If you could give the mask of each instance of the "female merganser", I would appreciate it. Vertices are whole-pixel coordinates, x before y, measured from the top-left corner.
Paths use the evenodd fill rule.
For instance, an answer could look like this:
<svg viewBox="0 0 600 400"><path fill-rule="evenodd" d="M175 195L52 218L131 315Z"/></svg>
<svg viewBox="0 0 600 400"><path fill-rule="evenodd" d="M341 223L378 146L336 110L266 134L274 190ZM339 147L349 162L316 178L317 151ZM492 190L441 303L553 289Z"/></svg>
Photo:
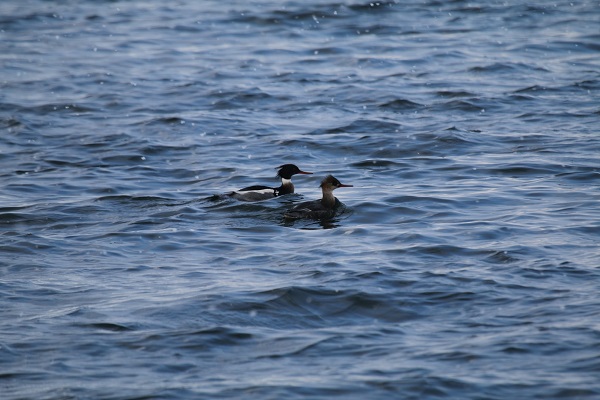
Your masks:
<svg viewBox="0 0 600 400"><path fill-rule="evenodd" d="M287 194L294 193L294 185L292 184L291 177L296 174L311 174L313 173L300 170L295 164L285 164L278 167L278 171L276 175L281 178L282 185L278 187L271 187L259 185L250 186L231 193L228 196L244 201L260 201Z"/></svg>
<svg viewBox="0 0 600 400"><path fill-rule="evenodd" d="M322 190L323 196L321 200L310 201L301 203L295 206L284 214L285 219L298 219L302 218L319 219L327 219L333 217L337 208L341 203L333 194L334 190L341 187L351 187L353 186L340 183L340 181L331 175L329 175L321 182L320 186Z"/></svg>

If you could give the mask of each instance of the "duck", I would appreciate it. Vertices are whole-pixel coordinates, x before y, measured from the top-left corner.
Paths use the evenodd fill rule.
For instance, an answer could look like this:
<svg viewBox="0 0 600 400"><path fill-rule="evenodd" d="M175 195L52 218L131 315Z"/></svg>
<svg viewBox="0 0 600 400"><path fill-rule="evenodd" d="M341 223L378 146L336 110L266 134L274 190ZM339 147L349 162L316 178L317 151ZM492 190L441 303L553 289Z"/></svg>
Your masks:
<svg viewBox="0 0 600 400"><path fill-rule="evenodd" d="M322 181L320 185L322 192L322 198L318 200L303 202L296 205L292 208L284 213L284 218L289 220L304 219L329 219L335 216L336 209L342 204L333 194L333 190L344 187L353 187L353 185L342 184L338 179L331 175L327 175Z"/></svg>
<svg viewBox="0 0 600 400"><path fill-rule="evenodd" d="M261 201L288 194L294 193L295 188L291 180L292 176L298 174L311 174L313 173L300 170L300 168L293 164L284 164L276 168L278 169L276 176L281 178L281 185L278 187L272 187L260 185L255 185L243 188L239 190L229 193L229 196L241 201Z"/></svg>

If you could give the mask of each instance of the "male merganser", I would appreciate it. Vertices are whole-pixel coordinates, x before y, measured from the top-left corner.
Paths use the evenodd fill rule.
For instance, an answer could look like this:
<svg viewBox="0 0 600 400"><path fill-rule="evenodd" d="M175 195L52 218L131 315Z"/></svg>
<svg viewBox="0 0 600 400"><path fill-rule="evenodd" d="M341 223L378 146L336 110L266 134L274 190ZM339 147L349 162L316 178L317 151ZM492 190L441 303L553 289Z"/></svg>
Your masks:
<svg viewBox="0 0 600 400"><path fill-rule="evenodd" d="M341 203L333 194L334 190L341 187L351 187L353 186L340 183L340 181L331 175L329 175L321 182L320 186L322 190L323 197L319 200L304 202L295 206L284 214L285 219L298 219L302 218L319 219L325 219L332 218L335 214L335 212Z"/></svg>
<svg viewBox="0 0 600 400"><path fill-rule="evenodd" d="M250 186L231 193L228 196L244 201L260 201L287 194L294 193L294 185L292 184L291 177L296 174L311 174L313 173L300 170L295 164L285 164L278 167L278 171L276 175L281 178L282 185L278 187L271 187L259 185Z"/></svg>

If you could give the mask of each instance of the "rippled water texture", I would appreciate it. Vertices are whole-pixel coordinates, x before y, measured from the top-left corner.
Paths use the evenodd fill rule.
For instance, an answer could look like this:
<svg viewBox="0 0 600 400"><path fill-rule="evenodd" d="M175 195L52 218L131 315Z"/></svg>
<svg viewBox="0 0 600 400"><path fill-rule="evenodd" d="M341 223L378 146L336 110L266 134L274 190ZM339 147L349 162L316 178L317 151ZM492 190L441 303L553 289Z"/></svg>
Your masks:
<svg viewBox="0 0 600 400"><path fill-rule="evenodd" d="M124 399L309 398L600 399L600 168L600 3L596 1L253 1L7 1L0 2L0 388L3 399ZM285 221L282 214L296 203L320 197L319 182L327 173L354 187L335 190L345 207L332 221ZM295 176L296 194L257 203L244 203L220 195L254 184L278 186L274 167L290 162L316 174Z"/></svg>

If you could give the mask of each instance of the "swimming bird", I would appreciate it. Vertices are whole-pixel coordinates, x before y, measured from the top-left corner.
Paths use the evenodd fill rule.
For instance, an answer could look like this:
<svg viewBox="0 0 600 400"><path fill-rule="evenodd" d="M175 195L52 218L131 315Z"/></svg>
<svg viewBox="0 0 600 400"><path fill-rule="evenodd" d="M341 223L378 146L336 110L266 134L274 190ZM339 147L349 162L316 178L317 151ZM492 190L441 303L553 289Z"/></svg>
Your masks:
<svg viewBox="0 0 600 400"><path fill-rule="evenodd" d="M295 206L291 209L285 212L284 218L289 219L299 219L303 218L316 219L328 219L333 217L337 208L342 204L333 194L333 191L338 188L345 187L352 187L352 185L343 184L337 179L331 175L326 176L320 184L322 191L322 199L300 203Z"/></svg>
<svg viewBox="0 0 600 400"><path fill-rule="evenodd" d="M230 193L229 196L242 201L260 201L287 194L294 193L294 186L291 180L291 176L298 174L312 174L312 172L307 172L300 170L295 164L285 164L278 167L278 171L276 176L281 178L281 186L277 187L273 187L258 185L250 186Z"/></svg>

